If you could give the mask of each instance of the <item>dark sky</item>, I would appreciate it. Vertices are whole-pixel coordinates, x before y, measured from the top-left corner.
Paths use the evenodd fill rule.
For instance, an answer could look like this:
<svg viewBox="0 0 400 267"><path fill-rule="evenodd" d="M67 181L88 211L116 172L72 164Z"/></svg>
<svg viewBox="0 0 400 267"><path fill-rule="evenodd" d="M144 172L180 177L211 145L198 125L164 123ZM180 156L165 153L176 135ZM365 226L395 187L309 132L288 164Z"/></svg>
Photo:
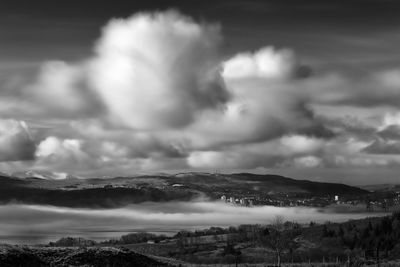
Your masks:
<svg viewBox="0 0 400 267"><path fill-rule="evenodd" d="M221 23L223 26L225 53L229 54L241 50L255 50L267 43L275 46L292 48L305 60L331 65L347 62L350 66L361 61L368 65L395 64L400 60L397 55L393 56L394 51L398 54L397 35L392 35L400 27L400 1L374 0L322 1L318 0L292 1L273 0L255 1L236 0L230 1L108 1L42 1L0 1L0 58L10 60L32 60L53 58L76 59L88 54L93 43L100 35L100 27L113 17L126 17L138 11L176 9L197 19Z"/></svg>

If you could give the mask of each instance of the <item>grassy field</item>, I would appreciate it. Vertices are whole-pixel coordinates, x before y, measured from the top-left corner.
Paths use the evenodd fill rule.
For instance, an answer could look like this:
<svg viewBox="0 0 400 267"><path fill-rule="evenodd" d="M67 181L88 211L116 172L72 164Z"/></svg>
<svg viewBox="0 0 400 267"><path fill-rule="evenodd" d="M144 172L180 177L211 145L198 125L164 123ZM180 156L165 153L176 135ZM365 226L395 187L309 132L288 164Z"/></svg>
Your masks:
<svg viewBox="0 0 400 267"><path fill-rule="evenodd" d="M324 225L312 225L307 227L290 230L291 240L287 239L286 245L281 251L282 266L378 266L374 260L380 257L380 266L400 266L400 246L398 242L400 235L400 214L381 218L368 218L360 220L353 220L343 223L328 223ZM236 266L236 260L239 266L273 266L276 259L276 251L263 242L263 232L254 230L249 232L244 230L251 228L243 226L240 231L227 234L198 236L182 236L160 243L140 243L123 246L139 253L182 260L175 266ZM289 232L281 232L280 237L284 238L283 233ZM380 245L374 244L377 239ZM258 233L254 237L254 231ZM350 264L346 263L350 258ZM379 247L379 252L375 250Z"/></svg>

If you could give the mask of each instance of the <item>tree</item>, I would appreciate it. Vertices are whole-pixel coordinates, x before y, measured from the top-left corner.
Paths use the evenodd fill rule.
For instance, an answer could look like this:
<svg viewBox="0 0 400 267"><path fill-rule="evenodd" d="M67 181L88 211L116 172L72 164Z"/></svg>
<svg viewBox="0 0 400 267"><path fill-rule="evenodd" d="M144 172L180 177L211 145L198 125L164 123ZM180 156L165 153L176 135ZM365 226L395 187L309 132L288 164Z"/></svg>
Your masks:
<svg viewBox="0 0 400 267"><path fill-rule="evenodd" d="M373 206L372 208L371 199L370 201L369 197L367 197L366 202L366 211L369 212L373 211Z"/></svg>
<svg viewBox="0 0 400 267"><path fill-rule="evenodd" d="M179 231L177 235L176 236L177 248L178 246L179 252L181 255L185 253L185 241L186 237L184 236L188 233L186 233L182 231L180 233Z"/></svg>
<svg viewBox="0 0 400 267"><path fill-rule="evenodd" d="M368 224L368 230L371 232L373 229L371 221L369 221Z"/></svg>
<svg viewBox="0 0 400 267"><path fill-rule="evenodd" d="M342 227L343 226L340 226L338 231L338 235L339 237L343 237L344 235L344 231Z"/></svg>
<svg viewBox="0 0 400 267"><path fill-rule="evenodd" d="M229 241L228 240L226 247L225 246L223 255L230 255L234 256L235 262L236 267L237 267L240 260L241 253L240 249L236 249L233 242Z"/></svg>
<svg viewBox="0 0 400 267"><path fill-rule="evenodd" d="M325 223L323 226L322 233L322 237L328 237L329 236L329 232L327 227Z"/></svg>
<svg viewBox="0 0 400 267"><path fill-rule="evenodd" d="M282 216L276 216L271 223L269 228L266 228L263 233L262 243L267 246L274 250L276 257L277 266L280 267L281 265L281 258L282 252L287 246L290 241L290 240L286 234L285 236L284 229L285 231L284 225L284 221Z"/></svg>

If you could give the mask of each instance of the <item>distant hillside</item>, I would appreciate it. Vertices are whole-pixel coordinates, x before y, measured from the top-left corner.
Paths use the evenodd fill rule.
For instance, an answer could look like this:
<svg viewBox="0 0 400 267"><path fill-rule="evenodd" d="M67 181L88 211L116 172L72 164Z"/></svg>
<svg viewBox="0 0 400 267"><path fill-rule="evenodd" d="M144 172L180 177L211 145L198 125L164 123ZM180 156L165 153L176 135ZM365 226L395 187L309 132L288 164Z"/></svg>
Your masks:
<svg viewBox="0 0 400 267"><path fill-rule="evenodd" d="M305 180L298 180L277 175L244 173L230 174L187 173L189 174L179 174L169 178L172 181L190 186L207 189L233 189L231 190L240 189L243 191L256 192L284 193L289 192L309 193L315 195L358 195L367 194L368 191L357 187L336 183L328 183L316 182Z"/></svg>
<svg viewBox="0 0 400 267"><path fill-rule="evenodd" d="M56 206L73 207L108 208L119 207L134 203L140 203L148 201L157 202L162 202L176 200L188 201L194 197L194 193L188 190L177 190L173 188L167 188L163 189L150 186L135 186L129 187L113 186L111 181L106 181L105 185L101 184L88 184L89 181L75 181L74 184L64 183L61 181L50 181L32 178L26 179L12 178L11 177L0 177L0 203L15 203L52 205Z"/></svg>
<svg viewBox="0 0 400 267"><path fill-rule="evenodd" d="M374 184L370 185L365 185L359 187L361 188L370 191L400 191L400 185L398 184Z"/></svg>
<svg viewBox="0 0 400 267"><path fill-rule="evenodd" d="M317 196L326 195L345 195L358 196L368 194L366 190L343 184L314 182L305 180L298 180L276 175L263 175L247 173L227 174L193 173L183 173L174 175L123 177L119 177L104 179L97 178L85 179L75 179L50 180L34 177L20 178L0 176L0 203L17 202L32 204L45 204L59 206L74 207L109 208L123 206L129 204L149 201L158 202L178 200L187 201L199 196L207 196L211 198L219 198L222 194L237 195L258 195L290 193L299 193Z"/></svg>

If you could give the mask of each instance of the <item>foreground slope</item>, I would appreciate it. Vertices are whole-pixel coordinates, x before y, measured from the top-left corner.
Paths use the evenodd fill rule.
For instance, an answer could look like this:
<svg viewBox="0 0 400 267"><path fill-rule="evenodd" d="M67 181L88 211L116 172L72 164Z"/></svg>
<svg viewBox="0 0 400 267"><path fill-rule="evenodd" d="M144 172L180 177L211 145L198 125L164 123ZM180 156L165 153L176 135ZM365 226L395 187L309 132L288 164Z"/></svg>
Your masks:
<svg viewBox="0 0 400 267"><path fill-rule="evenodd" d="M48 267L52 266L69 267L79 266L92 267L110 267L112 266L127 267L133 266L138 267L169 266L146 256L122 248L102 247L74 247L64 248L36 247L24 247L5 245L0 245L0 266L5 267L13 267L18 266L22 267L26 266L33 267Z"/></svg>

